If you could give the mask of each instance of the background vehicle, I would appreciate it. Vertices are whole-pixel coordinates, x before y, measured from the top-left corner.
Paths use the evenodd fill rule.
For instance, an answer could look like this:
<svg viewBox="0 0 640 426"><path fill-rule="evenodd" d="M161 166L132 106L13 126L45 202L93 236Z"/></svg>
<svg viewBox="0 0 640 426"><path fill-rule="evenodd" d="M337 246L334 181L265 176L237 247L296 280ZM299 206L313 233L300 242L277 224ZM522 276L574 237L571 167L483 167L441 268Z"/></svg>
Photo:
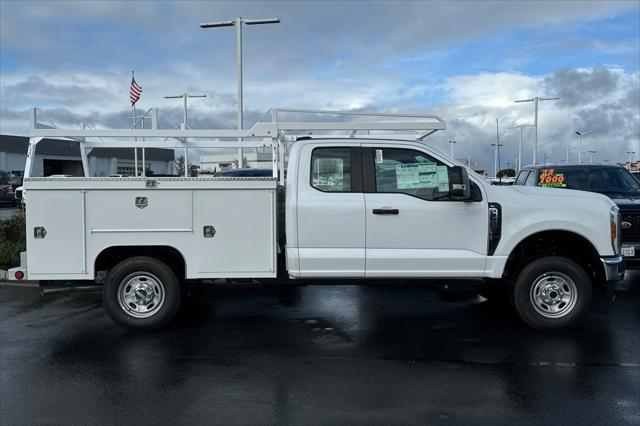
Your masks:
<svg viewBox="0 0 640 426"><path fill-rule="evenodd" d="M0 205L7 205L12 206L16 205L15 192L15 179L12 175L7 172L0 170Z"/></svg>
<svg viewBox="0 0 640 426"><path fill-rule="evenodd" d="M524 185L557 188L569 189L599 193L607 196L619 207L621 218L621 231L622 251L628 268L640 269L640 184L627 169L619 166L584 164L578 165L560 165L530 166L522 169L517 177L515 185Z"/></svg>
<svg viewBox="0 0 640 426"><path fill-rule="evenodd" d="M239 169L235 168L231 169L222 170L214 174L215 177L270 177L273 175L273 171L270 169L265 169L251 168Z"/></svg>
<svg viewBox="0 0 640 426"><path fill-rule="evenodd" d="M312 279L319 283L350 279L450 279L497 282L509 296L510 303L523 321L535 329L564 329L576 325L588 310L593 282L621 280L625 272L620 250L618 208L605 196L575 191L563 193L537 188L494 186L459 163L422 143L422 138L446 126L438 116L348 113L354 117L369 115L390 121L331 121L295 122L279 121L276 109L270 122L258 122L250 130L157 130L91 130L32 129L34 144L43 136L83 138L81 149L110 145L102 140L87 141L90 137L117 138L119 147L128 136L132 147L142 144L133 139L145 137L144 146L190 148L211 147L211 140L243 138L240 142L216 142L216 148L263 147L270 140L274 155L272 176L241 179L227 177L199 178L174 177L96 178L85 168L86 177L25 178L25 186L29 201L27 212L27 249L22 266L9 271L9 277L48 280L95 280L103 285L103 303L112 320L128 328L153 329L165 326L176 314L186 283L217 279L256 279L295 285L297 279ZM287 132L298 132L313 128L314 136L300 138ZM343 115L347 113L293 110L297 113ZM419 135L403 138L397 131ZM348 137L335 136L335 131L345 131ZM325 129L331 136L316 135ZM355 133L366 130L366 138Z"/></svg>

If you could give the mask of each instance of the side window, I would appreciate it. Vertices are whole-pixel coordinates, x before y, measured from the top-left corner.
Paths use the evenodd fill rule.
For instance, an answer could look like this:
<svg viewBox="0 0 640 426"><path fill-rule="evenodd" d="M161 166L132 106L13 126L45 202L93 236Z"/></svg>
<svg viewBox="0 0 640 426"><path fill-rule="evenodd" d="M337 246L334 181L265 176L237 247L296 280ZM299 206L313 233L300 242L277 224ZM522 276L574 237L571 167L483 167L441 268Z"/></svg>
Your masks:
<svg viewBox="0 0 640 426"><path fill-rule="evenodd" d="M535 170L534 170L530 172L526 180L525 185L528 186L537 186L537 182L538 184L536 177L537 174Z"/></svg>
<svg viewBox="0 0 640 426"><path fill-rule="evenodd" d="M408 149L384 148L373 148L373 154L375 165L376 192L383 193L403 193L427 200L446 198L449 192L449 184L448 167L444 164L424 153Z"/></svg>
<svg viewBox="0 0 640 426"><path fill-rule="evenodd" d="M344 147L338 148L317 148L313 150L311 160L311 186L323 192L348 192L352 191L352 181L351 148Z"/></svg>
<svg viewBox="0 0 640 426"><path fill-rule="evenodd" d="M515 185L524 185L527 177L529 173L529 170L523 170L519 172L519 173L514 184Z"/></svg>

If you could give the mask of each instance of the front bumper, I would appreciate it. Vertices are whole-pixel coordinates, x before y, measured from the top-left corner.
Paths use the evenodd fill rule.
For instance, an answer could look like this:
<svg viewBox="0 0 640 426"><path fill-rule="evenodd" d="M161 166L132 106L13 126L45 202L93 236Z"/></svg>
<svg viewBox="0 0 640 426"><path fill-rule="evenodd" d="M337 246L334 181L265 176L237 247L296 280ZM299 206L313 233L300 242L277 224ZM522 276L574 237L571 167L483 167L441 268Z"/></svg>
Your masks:
<svg viewBox="0 0 640 426"><path fill-rule="evenodd" d="M608 257L602 257L600 258L603 264L604 269L605 279L608 282L613 282L623 280L625 275L625 262L623 256L612 256Z"/></svg>

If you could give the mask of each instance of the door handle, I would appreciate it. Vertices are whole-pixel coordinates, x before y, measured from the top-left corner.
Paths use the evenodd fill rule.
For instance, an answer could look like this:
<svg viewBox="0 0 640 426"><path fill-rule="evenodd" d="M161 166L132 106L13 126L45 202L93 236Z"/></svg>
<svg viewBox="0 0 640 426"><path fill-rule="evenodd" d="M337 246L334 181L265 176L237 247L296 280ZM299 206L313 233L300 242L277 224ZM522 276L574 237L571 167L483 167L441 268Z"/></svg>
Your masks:
<svg viewBox="0 0 640 426"><path fill-rule="evenodd" d="M378 208L372 210L373 214L380 215L398 215L399 213L399 209L393 208Z"/></svg>

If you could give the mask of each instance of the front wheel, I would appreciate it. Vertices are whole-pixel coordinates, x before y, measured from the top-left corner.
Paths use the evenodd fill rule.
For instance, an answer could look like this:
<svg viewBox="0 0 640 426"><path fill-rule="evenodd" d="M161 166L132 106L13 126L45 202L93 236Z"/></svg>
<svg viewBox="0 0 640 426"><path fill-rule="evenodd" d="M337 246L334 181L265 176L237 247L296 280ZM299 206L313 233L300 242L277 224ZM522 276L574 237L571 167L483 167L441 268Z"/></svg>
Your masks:
<svg viewBox="0 0 640 426"><path fill-rule="evenodd" d="M592 285L588 275L582 267L572 260L556 256L550 256L535 260L521 270L510 289L510 301L520 318L529 326L538 330L562 330L572 328L580 322L587 312L590 304L592 293Z"/></svg>
<svg viewBox="0 0 640 426"><path fill-rule="evenodd" d="M179 281L171 268L161 261L150 257L140 256L126 259L117 264L108 274L103 287L103 303L107 312L114 322L128 329L143 330L157 330L167 325L175 316L180 304L181 292Z"/></svg>

